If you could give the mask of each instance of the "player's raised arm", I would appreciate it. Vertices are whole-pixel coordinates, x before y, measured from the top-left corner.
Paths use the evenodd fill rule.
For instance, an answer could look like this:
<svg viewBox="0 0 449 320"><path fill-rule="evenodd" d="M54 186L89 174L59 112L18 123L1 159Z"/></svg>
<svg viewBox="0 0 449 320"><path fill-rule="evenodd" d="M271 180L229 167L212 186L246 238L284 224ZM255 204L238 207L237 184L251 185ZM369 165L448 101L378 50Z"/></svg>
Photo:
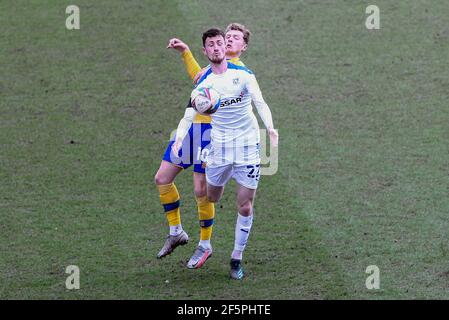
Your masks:
<svg viewBox="0 0 449 320"><path fill-rule="evenodd" d="M264 99L256 79L254 75L250 75L248 85L248 90L251 95L252 100L254 104L259 115L268 131L270 138L271 143L273 147L277 147L278 143L278 135L277 131L274 127L271 111Z"/></svg>
<svg viewBox="0 0 449 320"><path fill-rule="evenodd" d="M201 71L202 70L200 66L196 60L193 56L192 52L190 50L188 45L181 40L176 38L173 38L169 40L169 42L166 48L171 48L176 50L182 54L183 61L186 67L187 73L188 73L192 80L194 80Z"/></svg>

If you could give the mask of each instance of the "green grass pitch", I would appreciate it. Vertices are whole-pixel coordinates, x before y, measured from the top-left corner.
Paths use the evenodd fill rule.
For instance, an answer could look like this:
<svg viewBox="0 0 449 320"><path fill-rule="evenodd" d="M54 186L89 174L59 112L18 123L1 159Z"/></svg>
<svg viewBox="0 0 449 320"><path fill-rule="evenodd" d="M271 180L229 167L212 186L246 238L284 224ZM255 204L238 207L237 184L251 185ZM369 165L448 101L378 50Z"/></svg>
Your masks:
<svg viewBox="0 0 449 320"><path fill-rule="evenodd" d="M428 299L449 299L449 106L449 8L446 0L422 1L303 1L204 1L32 0L0 1L0 299ZM176 129L192 87L178 53L165 49L169 38L176 36L186 41L202 65L208 64L201 52L201 32L212 26L224 27L234 21L246 24L253 32L249 49L241 59L255 72L280 134L279 169L276 175L262 177L255 205L256 215L245 257L246 278L240 282L228 280L229 256L233 247L235 218L235 183L230 183L218 207L213 237L214 255L201 270L189 270L184 266L198 241L199 231L190 170L179 176L177 183L182 199L182 222L192 241L160 262L155 258L168 230L153 180L171 131ZM80 8L80 30L67 30L65 8L74 3ZM372 3L380 8L380 30L367 30L365 8ZM80 290L67 290L65 268L70 265L80 266ZM365 285L368 265L378 265L380 272L380 289L368 290Z"/></svg>

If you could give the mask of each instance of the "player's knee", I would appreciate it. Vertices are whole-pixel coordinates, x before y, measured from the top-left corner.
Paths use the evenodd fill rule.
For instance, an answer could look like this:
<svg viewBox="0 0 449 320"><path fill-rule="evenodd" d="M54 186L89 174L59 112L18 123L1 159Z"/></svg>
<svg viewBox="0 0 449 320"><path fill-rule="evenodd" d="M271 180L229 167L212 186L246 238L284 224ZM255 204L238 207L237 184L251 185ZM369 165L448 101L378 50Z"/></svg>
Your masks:
<svg viewBox="0 0 449 320"><path fill-rule="evenodd" d="M252 211L252 203L249 201L243 204L240 204L238 210L240 214L244 216L248 216L251 215Z"/></svg>
<svg viewBox="0 0 449 320"><path fill-rule="evenodd" d="M170 184L172 181L166 177L158 171L155 176L154 179L155 184L158 185L163 185Z"/></svg>

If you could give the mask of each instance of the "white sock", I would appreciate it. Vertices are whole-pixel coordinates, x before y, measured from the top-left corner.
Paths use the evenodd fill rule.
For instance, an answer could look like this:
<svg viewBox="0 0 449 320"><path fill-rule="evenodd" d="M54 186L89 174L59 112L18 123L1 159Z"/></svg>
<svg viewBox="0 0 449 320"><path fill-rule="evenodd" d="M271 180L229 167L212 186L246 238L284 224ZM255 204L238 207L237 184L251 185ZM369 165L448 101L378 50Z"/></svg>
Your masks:
<svg viewBox="0 0 449 320"><path fill-rule="evenodd" d="M237 250L234 249L231 255L231 259L242 260L243 251Z"/></svg>
<svg viewBox="0 0 449 320"><path fill-rule="evenodd" d="M253 220L253 214L247 217L243 216L238 213L235 231L235 240L234 249L231 255L231 258L234 259L242 260L242 255L247 243L252 224Z"/></svg>
<svg viewBox="0 0 449 320"><path fill-rule="evenodd" d="M200 240L199 242L199 246L201 246L206 249L212 249L211 243L210 240Z"/></svg>
<svg viewBox="0 0 449 320"><path fill-rule="evenodd" d="M170 230L169 234L172 236L176 236L182 233L183 229L181 224L177 224L179 225L171 226L170 225Z"/></svg>

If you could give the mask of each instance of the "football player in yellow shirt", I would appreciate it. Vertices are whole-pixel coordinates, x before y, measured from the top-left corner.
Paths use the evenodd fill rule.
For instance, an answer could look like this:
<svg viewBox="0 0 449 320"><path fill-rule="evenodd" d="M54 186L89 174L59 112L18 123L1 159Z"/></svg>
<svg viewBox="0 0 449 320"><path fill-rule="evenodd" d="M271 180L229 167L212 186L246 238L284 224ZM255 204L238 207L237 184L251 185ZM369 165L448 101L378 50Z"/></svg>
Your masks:
<svg viewBox="0 0 449 320"><path fill-rule="evenodd" d="M212 253L211 238L215 212L214 204L207 200L205 170L205 164L202 160L205 156L210 141L211 117L197 114L192 123L183 118L177 129L184 128L188 133L183 141L171 141L167 147L159 168L155 176L155 183L158 189L161 203L164 209L170 230L164 245L157 257L161 258L171 253L177 246L187 244L189 237L182 227L180 213L180 197L174 182L177 175L183 170L193 165L194 191L196 199L200 224L200 241L194 253L187 264L190 269L200 268ZM240 60L240 55L247 50L250 35L250 31L243 25L236 23L231 23L226 29L226 58L231 62L238 65L245 66ZM187 45L176 37L169 41L167 48L172 48L181 53L189 76L196 82L204 72L196 61ZM189 103L187 107L191 107L189 98Z"/></svg>

